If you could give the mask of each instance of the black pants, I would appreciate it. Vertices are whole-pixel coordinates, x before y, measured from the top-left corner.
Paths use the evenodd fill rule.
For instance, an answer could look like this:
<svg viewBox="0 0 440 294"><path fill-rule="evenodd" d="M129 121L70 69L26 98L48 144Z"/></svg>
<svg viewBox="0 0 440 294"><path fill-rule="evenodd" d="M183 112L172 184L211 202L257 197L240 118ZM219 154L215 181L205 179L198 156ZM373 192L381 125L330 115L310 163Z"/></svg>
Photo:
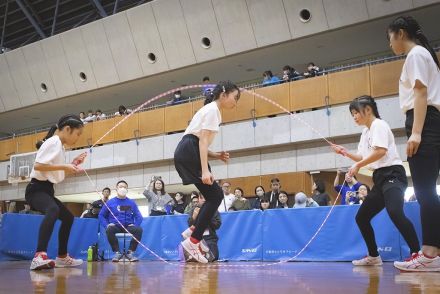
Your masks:
<svg viewBox="0 0 440 294"><path fill-rule="evenodd" d="M432 246L440 248L440 201L436 189L437 180L439 175L440 167L440 112L434 107L428 106L427 112L422 133L421 143L416 154L408 159L416 197L420 205L421 222L422 226L423 245ZM411 110L406 113L406 132L408 137L411 135L414 117L413 111Z"/></svg>
<svg viewBox="0 0 440 294"><path fill-rule="evenodd" d="M369 255L377 258L378 254L374 231L371 222L372 218L385 208L392 221L407 243L410 248L410 252L414 253L420 250L419 242L413 225L405 215L403 210L404 202L404 192L407 186L407 181L405 171L402 165L380 168L373 173L373 178L374 186L362 204L356 216L356 221L367 246Z"/></svg>
<svg viewBox="0 0 440 294"><path fill-rule="evenodd" d="M108 226L106 230L107 237L110 244L113 252L120 252L119 243L117 238L114 234L121 233L127 233L124 229L117 225L113 225L115 226ZM133 226L125 226L130 233L131 234L138 240L140 241L142 237L143 230L141 227ZM130 242L129 249L130 250L134 252L138 245L138 243L133 237Z"/></svg>
<svg viewBox="0 0 440 294"><path fill-rule="evenodd" d="M25 198L31 208L44 214L43 220L40 226L38 239L37 252L47 252L48 243L52 234L55 223L58 218L62 222L59 231L59 238L58 255L61 256L67 254L67 248L70 232L74 219L72 213L59 200L54 197L54 191L53 184L48 181L39 181L33 178L26 188Z"/></svg>
<svg viewBox="0 0 440 294"><path fill-rule="evenodd" d="M195 224L195 228L192 234L192 237L198 240L202 240L203 234L208 227L214 215L217 210L223 199L223 192L220 186L215 181L212 185L200 184L195 184L195 185L204 197L206 201L201 208Z"/></svg>

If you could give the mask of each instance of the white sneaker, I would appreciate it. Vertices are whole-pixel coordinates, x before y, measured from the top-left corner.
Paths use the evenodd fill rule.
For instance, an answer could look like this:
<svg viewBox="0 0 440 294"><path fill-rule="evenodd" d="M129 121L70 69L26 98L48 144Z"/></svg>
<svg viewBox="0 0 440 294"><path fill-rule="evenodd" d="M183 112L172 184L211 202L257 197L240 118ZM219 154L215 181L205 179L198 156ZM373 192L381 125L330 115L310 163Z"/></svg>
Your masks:
<svg viewBox="0 0 440 294"><path fill-rule="evenodd" d="M190 237L182 242L181 243L184 251L187 253L198 262L201 263L208 263L208 261L202 252L199 244L195 244L191 242Z"/></svg>
<svg viewBox="0 0 440 294"><path fill-rule="evenodd" d="M36 254L31 263L30 270L34 270L51 269L55 267L55 262L52 260L48 258L46 253L36 253Z"/></svg>
<svg viewBox="0 0 440 294"><path fill-rule="evenodd" d="M394 266L398 269L403 271L418 272L440 272L440 259L439 255L434 258L428 258L420 251L419 253L415 253L408 259L404 261L400 262L394 262Z"/></svg>
<svg viewBox="0 0 440 294"><path fill-rule="evenodd" d="M383 263L380 256L375 257L367 256L363 258L358 260L353 260L352 263L355 266L379 266L383 264Z"/></svg>
<svg viewBox="0 0 440 294"><path fill-rule="evenodd" d="M64 258L61 258L57 257L55 261L55 267L73 267L81 265L84 262L80 259L74 259L68 255Z"/></svg>
<svg viewBox="0 0 440 294"><path fill-rule="evenodd" d="M185 240L189 238L190 237L191 237L193 231L190 227L188 228L184 231L181 234L182 238Z"/></svg>

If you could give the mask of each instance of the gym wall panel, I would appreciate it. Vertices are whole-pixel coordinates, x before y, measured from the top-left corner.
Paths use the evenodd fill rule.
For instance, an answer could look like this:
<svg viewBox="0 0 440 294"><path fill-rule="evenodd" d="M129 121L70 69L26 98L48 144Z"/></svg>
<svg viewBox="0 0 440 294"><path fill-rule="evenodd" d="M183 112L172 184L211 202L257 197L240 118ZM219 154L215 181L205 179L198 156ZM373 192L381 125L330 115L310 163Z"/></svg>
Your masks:
<svg viewBox="0 0 440 294"><path fill-rule="evenodd" d="M126 12L121 12L103 19L104 27L115 65L119 76L120 82L135 79L143 76L143 73L136 48L134 43L127 17Z"/></svg>
<svg viewBox="0 0 440 294"><path fill-rule="evenodd" d="M70 68L72 73L74 83L76 88L78 92L84 92L93 89L97 89L97 84L93 70L89 58L86 45L83 39L80 29L73 29L75 30L70 30L61 34L60 35L63 46L68 62ZM86 75L86 79L83 79L80 77L80 73L84 73Z"/></svg>
<svg viewBox="0 0 440 294"><path fill-rule="evenodd" d="M102 20L98 20L80 27L87 50L90 62L93 69L98 87L102 87L112 85L117 83L120 81L117 73L116 68L108 42L105 32Z"/></svg>
<svg viewBox="0 0 440 294"><path fill-rule="evenodd" d="M290 143L290 115L283 115L283 116L272 118L260 119L255 121L256 125L254 129L255 129L255 143L257 147L266 146L271 146L273 145ZM248 123L251 124L250 120Z"/></svg>
<svg viewBox="0 0 440 294"><path fill-rule="evenodd" d="M332 104L338 104L350 102L355 98L364 95L371 95L370 82L370 75L369 71L370 67L367 66L363 67L354 69L328 74L328 81L329 103Z"/></svg>
<svg viewBox="0 0 440 294"><path fill-rule="evenodd" d="M183 136L184 132L180 133L165 136L164 141L164 159L173 159L174 157L174 153L177 146Z"/></svg>
<svg viewBox="0 0 440 294"><path fill-rule="evenodd" d="M440 3L440 1L438 0L412 0L413 4L415 8L418 7L429 5L429 4Z"/></svg>
<svg viewBox="0 0 440 294"><path fill-rule="evenodd" d="M149 75L168 70L169 68L157 25L154 16L151 4L147 3L126 11L133 38L142 68L144 75ZM153 53L157 59L154 63L148 61L148 53Z"/></svg>
<svg viewBox="0 0 440 294"><path fill-rule="evenodd" d="M125 180L128 184L129 188L132 187L144 187L146 184L146 179L144 179L144 177L143 173L144 169L142 165L137 165L139 166L120 167L119 170L119 175L118 179ZM115 187L116 183L115 182L111 188Z"/></svg>
<svg viewBox="0 0 440 294"><path fill-rule="evenodd" d="M225 52L222 40L220 36L220 33L211 1L201 0L180 0L192 45L197 62L201 62L225 56ZM204 48L202 45L202 39L207 37L210 41L210 48Z"/></svg>
<svg viewBox="0 0 440 294"><path fill-rule="evenodd" d="M178 68L196 63L195 57L189 36L182 9L179 0L162 0L152 2L153 11L159 31L163 46L170 69Z"/></svg>
<svg viewBox="0 0 440 294"><path fill-rule="evenodd" d="M286 12L284 8L282 0L263 1L259 0L246 0L250 17L258 47L265 46L289 40L292 38L287 19Z"/></svg>
<svg viewBox="0 0 440 294"><path fill-rule="evenodd" d="M389 62L377 64L370 66L371 93L372 97L378 97L387 96L391 95L398 94L399 81L404 61L405 60L398 60Z"/></svg>
<svg viewBox="0 0 440 294"><path fill-rule="evenodd" d="M89 174L91 181L89 179L84 173L80 173L74 177L74 179L75 193L83 193L88 192L92 189L95 193L95 197L97 201L98 200L100 196L95 191L97 186L96 173ZM98 191L102 190L98 186Z"/></svg>
<svg viewBox="0 0 440 294"><path fill-rule="evenodd" d="M147 165L144 165L144 173L143 171L145 182L145 186L149 185L151 180L153 176L161 176L164 183L169 183L170 177L169 173L170 169L170 165L168 164L151 163Z"/></svg>
<svg viewBox="0 0 440 294"><path fill-rule="evenodd" d="M330 135L329 130L329 118L325 109L295 114L293 118L291 115L291 142L298 142L312 140L320 139L321 136L327 137ZM311 127L312 128L316 131L312 131Z"/></svg>
<svg viewBox="0 0 440 294"><path fill-rule="evenodd" d="M135 140L131 140L131 141L119 143L114 144L114 159L113 164L116 165L122 165L133 164L138 162L138 146Z"/></svg>
<svg viewBox="0 0 440 294"><path fill-rule="evenodd" d="M70 70L60 37L59 35L56 35L40 41L45 57L54 85L58 98L70 95L77 93L73 80L72 74Z"/></svg>
<svg viewBox="0 0 440 294"><path fill-rule="evenodd" d="M2 193L1 194L1 200L5 201L8 200L12 200L20 198L18 192L18 185L12 185L8 184L4 186L1 186ZM24 198L24 195L23 196Z"/></svg>
<svg viewBox="0 0 440 294"><path fill-rule="evenodd" d="M408 10L413 8L413 0L389 0L385 1L381 0L366 0L366 2L369 18L375 18L403 11Z"/></svg>
<svg viewBox="0 0 440 294"><path fill-rule="evenodd" d="M224 46L226 54L232 54L248 50L255 49L257 45L248 10L247 5L245 0L224 1L225 0L212 0L213 5Z"/></svg>
<svg viewBox="0 0 440 294"><path fill-rule="evenodd" d="M350 113L349 108L346 104L342 106L338 106L330 108L331 114L329 118L330 137L335 137L348 135L357 133L360 135L364 127L357 126L352 117Z"/></svg>
<svg viewBox="0 0 440 294"><path fill-rule="evenodd" d="M297 172L297 162L296 155L297 151L291 146L289 147L284 147L272 148L269 150L263 150L261 153L261 174L270 174L288 172Z"/></svg>
<svg viewBox="0 0 440 294"><path fill-rule="evenodd" d="M328 97L328 75L295 81L290 83L290 88L289 92L290 100L290 110L293 111L321 107L326 105L326 97Z"/></svg>
<svg viewBox="0 0 440 294"><path fill-rule="evenodd" d="M3 105L6 111L18 108L22 107L21 106L19 95L15 87L14 83L10 74L6 58L6 54L0 54L0 96L2 99Z"/></svg>
<svg viewBox="0 0 440 294"><path fill-rule="evenodd" d="M247 176L256 176L261 174L260 167L260 155L259 151L250 151L240 154L235 154L231 157L227 166L228 170L228 177L231 178L243 177L244 173Z"/></svg>
<svg viewBox="0 0 440 294"><path fill-rule="evenodd" d="M314 147L311 145L304 148L298 148L297 153L297 171L305 171L335 168L336 162L336 155L333 151L329 146L318 147Z"/></svg>
<svg viewBox="0 0 440 294"><path fill-rule="evenodd" d="M162 135L160 136L152 137L139 140L138 153L138 162L148 162L160 160L164 159L164 136Z"/></svg>
<svg viewBox="0 0 440 294"><path fill-rule="evenodd" d="M255 131L251 123L247 122L240 122L242 123L231 124L222 126L222 138L223 150L229 151L242 149L253 148L255 145Z"/></svg>
<svg viewBox="0 0 440 294"><path fill-rule="evenodd" d="M98 189L98 190L102 190L103 188L108 187L112 190L116 188L116 184L119 180L119 171L118 169L106 170L108 169L104 170L97 171L96 177L96 181Z"/></svg>
<svg viewBox="0 0 440 294"><path fill-rule="evenodd" d="M397 97L394 99L380 99L376 100L379 113L382 119L384 119L390 125L391 129L403 129L405 126L405 116L401 110L399 101Z"/></svg>
<svg viewBox="0 0 440 294"><path fill-rule="evenodd" d="M365 0L341 0L337 1L331 0L323 0L324 7L328 23L330 29L346 26L351 24L360 22L368 20L368 15Z"/></svg>
<svg viewBox="0 0 440 294"><path fill-rule="evenodd" d="M98 168L102 168L112 166L114 165L114 147L113 143L108 145L94 147L91 157L91 168L93 169Z"/></svg>
<svg viewBox="0 0 440 294"><path fill-rule="evenodd" d="M228 165L223 162L219 160L212 160L209 162L215 179L223 179L228 178Z"/></svg>
<svg viewBox="0 0 440 294"><path fill-rule="evenodd" d="M292 38L297 38L303 36L320 32L328 29L328 25L323 4L322 1L298 0L283 0L284 5L286 12L289 26ZM300 17L300 13L303 9L307 9L310 13L311 17L308 22L303 22Z"/></svg>
<svg viewBox="0 0 440 294"><path fill-rule="evenodd" d="M37 97L40 102L48 101L56 98L57 94L46 62L42 48L40 42L36 42L25 46L21 48L23 52L26 63L27 68L32 80ZM45 92L41 89L42 83L46 85L47 89Z"/></svg>
<svg viewBox="0 0 440 294"><path fill-rule="evenodd" d="M22 49L18 47L18 49L9 52L5 55L9 68L10 74L20 98L21 106L26 106L38 103L39 100L37 95L29 73Z"/></svg>
<svg viewBox="0 0 440 294"><path fill-rule="evenodd" d="M6 181L8 177L8 169L9 161L4 161L6 162L0 162L0 181Z"/></svg>

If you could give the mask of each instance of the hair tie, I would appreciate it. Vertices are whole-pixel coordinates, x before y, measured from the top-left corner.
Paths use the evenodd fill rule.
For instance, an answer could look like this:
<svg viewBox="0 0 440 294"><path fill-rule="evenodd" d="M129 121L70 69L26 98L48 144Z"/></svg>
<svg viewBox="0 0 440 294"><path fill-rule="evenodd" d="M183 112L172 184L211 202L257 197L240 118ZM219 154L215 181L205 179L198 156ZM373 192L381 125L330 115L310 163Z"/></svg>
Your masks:
<svg viewBox="0 0 440 294"><path fill-rule="evenodd" d="M222 86L223 93L227 92L226 91L225 86Z"/></svg>
<svg viewBox="0 0 440 294"><path fill-rule="evenodd" d="M59 128L58 124L55 124L55 126L58 130Z"/></svg>
<svg viewBox="0 0 440 294"><path fill-rule="evenodd" d="M422 30L420 29L416 31L416 35L422 35Z"/></svg>

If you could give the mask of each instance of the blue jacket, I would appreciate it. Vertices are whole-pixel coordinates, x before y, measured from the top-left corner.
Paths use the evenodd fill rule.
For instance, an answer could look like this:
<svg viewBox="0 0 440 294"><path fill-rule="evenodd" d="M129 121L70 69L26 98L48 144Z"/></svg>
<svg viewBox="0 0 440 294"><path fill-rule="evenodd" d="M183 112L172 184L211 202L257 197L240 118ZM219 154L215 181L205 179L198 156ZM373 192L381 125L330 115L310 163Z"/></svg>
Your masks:
<svg viewBox="0 0 440 294"><path fill-rule="evenodd" d="M125 226L132 225L139 226L142 222L143 218L140 212L136 203L132 200L128 198L122 199L117 198L119 197L115 197L107 201L107 206L103 206L99 214L99 221L102 226L107 227L111 223L118 225L118 220ZM120 210L120 206L130 206L132 210L125 212ZM116 218L110 213L109 209L112 211Z"/></svg>

